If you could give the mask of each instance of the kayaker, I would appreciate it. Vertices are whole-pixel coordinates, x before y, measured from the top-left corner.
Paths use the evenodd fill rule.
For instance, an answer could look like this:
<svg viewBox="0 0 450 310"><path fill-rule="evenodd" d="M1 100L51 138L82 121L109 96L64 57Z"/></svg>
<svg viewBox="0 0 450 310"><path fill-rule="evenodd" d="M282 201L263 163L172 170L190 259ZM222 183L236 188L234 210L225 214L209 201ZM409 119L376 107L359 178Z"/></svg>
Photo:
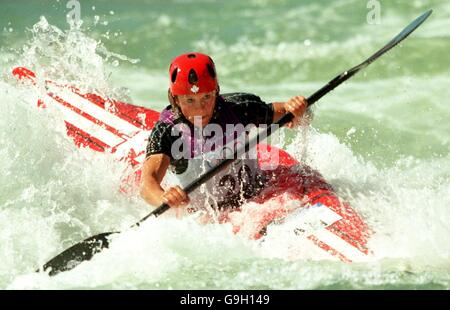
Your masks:
<svg viewBox="0 0 450 310"><path fill-rule="evenodd" d="M239 206L245 200L257 194L261 180L256 158L247 154L236 160L227 169L208 181L203 188L195 191L188 196L181 188L215 164L207 154L218 154L217 150L221 148L224 157L223 147L228 145L230 135L234 139L244 136L248 133L243 127L253 124L257 126L269 125L279 119L287 112L291 112L295 117L286 127L292 128L298 125L307 107L306 99L301 96L295 96L284 102L265 103L256 95L245 93L221 94L213 60L208 55L192 52L174 58L169 68L170 84L168 95L170 104L161 112L159 121L155 125L149 138L142 173L141 195L144 200L155 207L165 202L172 207L181 207L189 204L197 207L210 206L220 209ZM164 188L161 183L169 168L173 173L173 180ZM228 128L240 129L230 134ZM218 129L222 130L222 134L217 134Z"/></svg>

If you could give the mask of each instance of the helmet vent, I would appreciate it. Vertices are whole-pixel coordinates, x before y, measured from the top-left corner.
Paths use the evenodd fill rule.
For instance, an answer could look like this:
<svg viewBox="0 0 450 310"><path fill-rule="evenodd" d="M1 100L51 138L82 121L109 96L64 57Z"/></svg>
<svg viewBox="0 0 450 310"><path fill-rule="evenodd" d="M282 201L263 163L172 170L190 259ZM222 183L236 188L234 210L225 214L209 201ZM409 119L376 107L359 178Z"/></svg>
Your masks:
<svg viewBox="0 0 450 310"><path fill-rule="evenodd" d="M178 69L179 68L174 68L173 72L172 70L171 79L172 83L175 83L177 77Z"/></svg>
<svg viewBox="0 0 450 310"><path fill-rule="evenodd" d="M196 58L196 55L194 54L188 54L187 57L190 58Z"/></svg>
<svg viewBox="0 0 450 310"><path fill-rule="evenodd" d="M191 69L189 72L188 80L190 84L194 84L198 82L198 77L194 69Z"/></svg>
<svg viewBox="0 0 450 310"><path fill-rule="evenodd" d="M212 78L215 78L216 77L216 73L212 65L208 63L207 66L208 71Z"/></svg>

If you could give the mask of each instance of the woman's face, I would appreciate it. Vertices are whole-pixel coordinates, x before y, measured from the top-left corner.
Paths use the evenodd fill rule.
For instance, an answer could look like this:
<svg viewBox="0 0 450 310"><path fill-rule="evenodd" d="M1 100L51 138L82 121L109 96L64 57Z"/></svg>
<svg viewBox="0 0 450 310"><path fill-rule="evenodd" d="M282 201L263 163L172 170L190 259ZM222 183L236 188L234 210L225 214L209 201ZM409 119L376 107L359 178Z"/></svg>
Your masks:
<svg viewBox="0 0 450 310"><path fill-rule="evenodd" d="M175 101L177 103L186 119L196 126L206 126L212 118L215 106L216 98L216 91L211 92L189 95L180 95L176 96Z"/></svg>

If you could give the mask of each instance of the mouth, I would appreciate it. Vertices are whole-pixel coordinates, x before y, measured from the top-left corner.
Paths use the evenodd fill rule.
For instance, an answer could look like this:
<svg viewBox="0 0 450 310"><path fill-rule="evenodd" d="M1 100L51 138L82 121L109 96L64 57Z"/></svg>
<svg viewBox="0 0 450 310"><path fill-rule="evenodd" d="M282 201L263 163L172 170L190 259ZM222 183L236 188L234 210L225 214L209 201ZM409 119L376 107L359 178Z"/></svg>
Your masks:
<svg viewBox="0 0 450 310"><path fill-rule="evenodd" d="M198 115L189 119L194 122L196 121L194 120L200 120L202 124L203 123L209 120L210 118L211 120L212 115Z"/></svg>
<svg viewBox="0 0 450 310"><path fill-rule="evenodd" d="M204 119L208 117L208 115L197 115L193 117L191 117L189 118L194 120L199 118Z"/></svg>
<svg viewBox="0 0 450 310"><path fill-rule="evenodd" d="M208 115L204 115L200 116L202 120L210 118L211 116L209 113Z"/></svg>

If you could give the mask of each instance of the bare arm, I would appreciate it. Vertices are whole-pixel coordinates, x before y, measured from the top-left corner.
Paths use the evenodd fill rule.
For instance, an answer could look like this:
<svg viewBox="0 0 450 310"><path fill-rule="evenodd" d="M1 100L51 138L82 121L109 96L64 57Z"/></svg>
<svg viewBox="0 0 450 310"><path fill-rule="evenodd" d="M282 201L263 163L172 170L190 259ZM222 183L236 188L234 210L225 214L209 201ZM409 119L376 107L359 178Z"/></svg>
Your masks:
<svg viewBox="0 0 450 310"><path fill-rule="evenodd" d="M272 103L274 110L273 122L274 122L278 121L281 117L287 113L285 107L285 102L274 102Z"/></svg>
<svg viewBox="0 0 450 310"><path fill-rule="evenodd" d="M144 163L142 170L142 177L140 193L142 198L148 203L154 206L158 206L163 203L167 203L172 207L182 206L188 203L189 200L185 192L178 186L172 187L165 191L160 185L165 175L170 163L170 159L167 155L161 154L155 154L148 157Z"/></svg>

